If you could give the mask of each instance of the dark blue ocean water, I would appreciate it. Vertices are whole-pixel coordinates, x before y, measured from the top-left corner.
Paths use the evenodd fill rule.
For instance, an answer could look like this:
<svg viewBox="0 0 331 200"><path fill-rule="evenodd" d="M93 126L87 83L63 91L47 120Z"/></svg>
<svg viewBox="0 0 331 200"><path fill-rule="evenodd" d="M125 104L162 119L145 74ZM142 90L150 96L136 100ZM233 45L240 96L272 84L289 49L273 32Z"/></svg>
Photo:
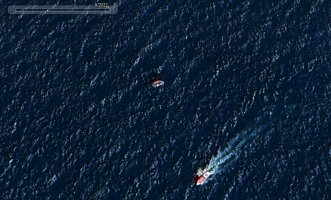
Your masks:
<svg viewBox="0 0 331 200"><path fill-rule="evenodd" d="M302 1L283 0L270 2L254 0L195 1L127 0L119 1L119 12L115 15L66 16L36 15L8 15L7 6L15 4L73 4L75 1L1 1L0 26L0 199L204 199L331 199L331 127L331 23L330 0ZM206 165L212 156L216 156L230 145L233 138L246 139L244 132L252 135L243 146L233 146L232 154L237 155L231 162L218 165L220 172L214 174L206 184L198 187L191 184L197 169ZM152 73L160 73L165 83L164 88L151 88L148 81ZM77 5L88 5L96 2L76 0Z"/></svg>

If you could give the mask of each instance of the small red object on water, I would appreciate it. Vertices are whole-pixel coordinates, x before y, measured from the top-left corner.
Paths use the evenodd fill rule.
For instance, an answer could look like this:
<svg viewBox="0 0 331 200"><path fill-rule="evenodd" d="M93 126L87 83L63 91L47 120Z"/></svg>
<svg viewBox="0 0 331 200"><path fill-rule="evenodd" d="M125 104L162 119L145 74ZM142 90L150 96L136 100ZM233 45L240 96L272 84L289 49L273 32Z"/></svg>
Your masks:
<svg viewBox="0 0 331 200"><path fill-rule="evenodd" d="M157 87L164 85L164 81L157 79L156 80L152 80L151 85L152 83L152 87L156 88Z"/></svg>

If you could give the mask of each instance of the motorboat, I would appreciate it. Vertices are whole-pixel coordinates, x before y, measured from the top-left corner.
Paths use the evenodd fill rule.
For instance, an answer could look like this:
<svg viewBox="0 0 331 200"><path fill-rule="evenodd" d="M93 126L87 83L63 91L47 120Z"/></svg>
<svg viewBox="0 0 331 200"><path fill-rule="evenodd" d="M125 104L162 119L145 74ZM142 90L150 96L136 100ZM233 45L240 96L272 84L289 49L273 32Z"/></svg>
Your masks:
<svg viewBox="0 0 331 200"><path fill-rule="evenodd" d="M196 185L203 185L211 174L212 174L211 171L205 170L203 170L199 169L195 178L194 181Z"/></svg>

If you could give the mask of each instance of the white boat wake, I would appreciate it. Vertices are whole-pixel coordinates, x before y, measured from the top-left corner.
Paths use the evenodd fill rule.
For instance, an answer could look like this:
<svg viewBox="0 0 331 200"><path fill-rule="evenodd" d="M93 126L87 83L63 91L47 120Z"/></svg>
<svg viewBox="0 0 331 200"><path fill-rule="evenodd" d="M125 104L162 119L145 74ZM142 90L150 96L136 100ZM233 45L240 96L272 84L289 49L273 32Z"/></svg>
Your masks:
<svg viewBox="0 0 331 200"><path fill-rule="evenodd" d="M201 185L205 183L207 180L207 178L222 171L228 166L236 160L237 160L243 151L247 143L252 141L257 138L258 135L264 130L265 130L265 126L262 126L258 128L253 130L247 130L242 132L236 137L229 142L227 147L224 149L219 151L215 157L211 158L211 159L208 165L203 169L198 169L197 176L198 176L198 181L200 176L201 178L201 174L203 174L208 172L208 177L202 180L202 183L198 184L197 183L199 182L196 182L197 185Z"/></svg>

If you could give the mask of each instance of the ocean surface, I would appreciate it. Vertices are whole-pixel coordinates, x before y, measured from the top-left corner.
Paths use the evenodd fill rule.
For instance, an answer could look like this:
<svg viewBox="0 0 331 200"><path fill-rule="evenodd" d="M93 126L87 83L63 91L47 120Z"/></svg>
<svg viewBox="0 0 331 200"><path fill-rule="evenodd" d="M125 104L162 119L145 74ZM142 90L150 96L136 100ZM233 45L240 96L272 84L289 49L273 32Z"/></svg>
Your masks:
<svg viewBox="0 0 331 200"><path fill-rule="evenodd" d="M327 0L279 0L273 1L247 0L172 1L154 0L118 0L118 15L10 15L7 11L8 5L93 5L95 1L74 0L48 1L0 0L0 167L0 200L45 199L176 199L331 199L331 3ZM198 169L212 164L216 172L201 186L195 186L192 181ZM164 87L152 88L148 81L156 72L161 75L165 83ZM116 1L97 1L111 3Z"/></svg>

